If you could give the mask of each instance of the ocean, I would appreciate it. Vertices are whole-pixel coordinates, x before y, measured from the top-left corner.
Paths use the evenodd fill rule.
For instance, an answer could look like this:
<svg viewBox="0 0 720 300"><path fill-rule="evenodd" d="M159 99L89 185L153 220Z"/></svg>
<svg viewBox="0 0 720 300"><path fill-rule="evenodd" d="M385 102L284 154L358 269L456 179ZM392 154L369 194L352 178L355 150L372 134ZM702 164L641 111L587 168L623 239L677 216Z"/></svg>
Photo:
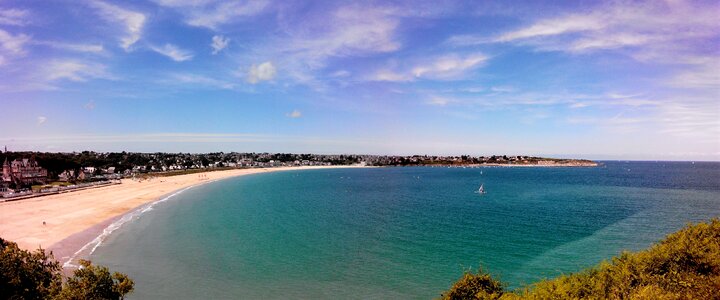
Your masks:
<svg viewBox="0 0 720 300"><path fill-rule="evenodd" d="M696 162L626 162L608 161L595 168L550 167L546 168L499 167L468 168L418 167L331 169L274 172L226 179L185 190L143 212L136 211L128 222L108 236L90 257L93 262L127 274L136 282L130 299L435 299L466 271L481 267L514 288L545 278L578 271L626 250L641 250L687 224L720 216L720 163ZM487 194L475 193L481 183Z"/></svg>

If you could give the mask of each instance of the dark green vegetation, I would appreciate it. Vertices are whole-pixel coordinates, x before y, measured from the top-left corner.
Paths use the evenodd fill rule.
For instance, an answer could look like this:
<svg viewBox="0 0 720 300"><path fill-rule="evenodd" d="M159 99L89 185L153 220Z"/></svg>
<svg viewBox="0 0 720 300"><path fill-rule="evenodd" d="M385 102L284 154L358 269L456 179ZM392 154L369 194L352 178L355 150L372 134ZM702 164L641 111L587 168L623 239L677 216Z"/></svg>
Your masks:
<svg viewBox="0 0 720 300"><path fill-rule="evenodd" d="M481 270L477 273L468 272L446 292L442 295L442 299L720 299L720 219L714 219L709 222L689 226L668 236L662 241L646 250L635 253L625 252L611 260L576 274L564 275L551 280L544 280L525 288L514 291L505 291L503 284Z"/></svg>
<svg viewBox="0 0 720 300"><path fill-rule="evenodd" d="M48 170L49 177L56 180L59 174L66 170L78 170L85 167L92 167L96 169L94 174L88 175L101 175L103 169L113 167L115 173L122 173L127 170L133 170L133 173L141 173L169 171L171 175L187 174L183 171L194 170L241 167L268 167L299 164L306 165L319 165L323 164L342 165L356 164L362 161L363 157L355 155L331 155L272 153L226 153L222 152L198 154L184 153L159 153L110 152L106 153L88 151L83 152L61 153L39 152L0 152L0 165L6 159L10 161L14 159L33 158L38 162L40 166Z"/></svg>
<svg viewBox="0 0 720 300"><path fill-rule="evenodd" d="M0 299L121 299L133 290L133 281L125 275L117 272L111 274L106 267L92 265L89 261L81 261L82 268L74 271L73 276L63 279L60 264L52 259L52 254L47 254L41 248L33 252L20 249L16 243L6 241L0 238Z"/></svg>

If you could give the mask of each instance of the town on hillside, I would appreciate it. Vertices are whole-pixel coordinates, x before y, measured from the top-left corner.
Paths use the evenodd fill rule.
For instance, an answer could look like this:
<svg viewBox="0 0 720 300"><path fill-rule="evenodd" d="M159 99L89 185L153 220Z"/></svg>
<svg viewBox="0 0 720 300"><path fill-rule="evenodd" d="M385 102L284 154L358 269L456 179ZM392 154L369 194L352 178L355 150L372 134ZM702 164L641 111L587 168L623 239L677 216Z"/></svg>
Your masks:
<svg viewBox="0 0 720 300"><path fill-rule="evenodd" d="M433 156L423 155L401 156L373 155L343 155L268 153L251 153L223 152L199 154L183 153L94 152L90 151L63 153L35 152L10 152L6 150L0 153L0 159L3 163L0 184L0 198L7 198L25 196L41 193L53 193L92 186L119 183L119 179L150 175L155 176L167 176L197 172L238 168L261 168L303 166L356 165L379 166L481 166L486 165L509 166L597 166L595 162L587 160L542 158L538 157L497 155L487 156Z"/></svg>

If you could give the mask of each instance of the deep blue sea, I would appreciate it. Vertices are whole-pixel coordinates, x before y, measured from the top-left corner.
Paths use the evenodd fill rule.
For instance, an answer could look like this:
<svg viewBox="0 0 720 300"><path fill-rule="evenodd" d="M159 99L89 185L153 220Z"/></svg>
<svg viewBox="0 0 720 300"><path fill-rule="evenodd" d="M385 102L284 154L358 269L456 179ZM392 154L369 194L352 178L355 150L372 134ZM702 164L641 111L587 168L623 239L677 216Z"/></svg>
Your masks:
<svg viewBox="0 0 720 300"><path fill-rule="evenodd" d="M482 267L515 288L542 278L578 271L626 250L644 249L687 224L720 216L720 163L695 162L602 162L601 166L592 168L519 168L495 167L471 168L405 167L287 171L236 177L189 189L141 214L110 235L91 256L92 261L129 274L136 282L133 299L435 299L467 270ZM482 183L487 194L474 193Z"/></svg>

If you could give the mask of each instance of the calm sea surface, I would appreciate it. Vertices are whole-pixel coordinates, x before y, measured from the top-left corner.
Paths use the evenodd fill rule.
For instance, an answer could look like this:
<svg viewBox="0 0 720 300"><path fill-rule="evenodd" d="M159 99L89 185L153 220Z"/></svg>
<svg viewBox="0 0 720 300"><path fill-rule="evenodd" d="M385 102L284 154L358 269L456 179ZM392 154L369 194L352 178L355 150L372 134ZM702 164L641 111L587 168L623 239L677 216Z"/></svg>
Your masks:
<svg viewBox="0 0 720 300"><path fill-rule="evenodd" d="M189 189L141 214L108 237L91 257L93 261L130 275L137 284L131 299L298 299L345 299L349 298L428 299L437 297L467 270L481 266L515 287L543 278L576 271L626 250L643 249L686 224L720 216L720 163L660 162L604 162L602 166L594 168L445 168L415 167L289 171L232 178ZM482 182L488 194L480 196L474 192Z"/></svg>

